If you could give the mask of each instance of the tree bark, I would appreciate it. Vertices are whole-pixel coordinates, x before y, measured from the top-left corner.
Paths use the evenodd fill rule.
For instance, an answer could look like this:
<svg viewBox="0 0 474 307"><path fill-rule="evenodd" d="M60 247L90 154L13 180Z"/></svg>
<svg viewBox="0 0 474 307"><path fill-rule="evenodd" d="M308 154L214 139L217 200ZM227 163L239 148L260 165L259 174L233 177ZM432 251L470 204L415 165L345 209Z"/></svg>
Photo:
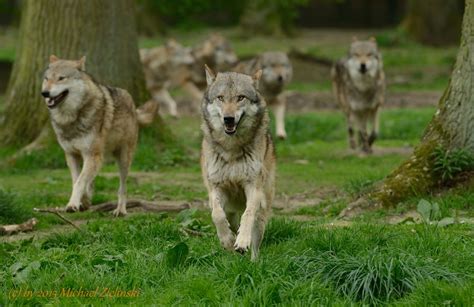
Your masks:
<svg viewBox="0 0 474 307"><path fill-rule="evenodd" d="M37 137L48 120L48 113L40 94L41 88L41 76L48 63L48 59L51 54L67 59L79 59L82 55L87 55L86 70L102 83L127 89L137 104L144 102L148 95L146 90L142 68L139 59L137 37L135 22L135 0L25 0L23 4L18 51L5 97L6 101L4 112L0 118L0 143L4 145L25 145Z"/></svg>
<svg viewBox="0 0 474 307"><path fill-rule="evenodd" d="M461 0L410 0L407 4L407 12L401 26L416 40L422 43L438 46L458 43L462 20L462 15L463 1Z"/></svg>
<svg viewBox="0 0 474 307"><path fill-rule="evenodd" d="M413 155L390 174L375 191L351 204L348 208L341 213L341 217L350 217L357 214L362 210L392 206L412 195L420 195L428 192L438 184L439 180L433 170L434 163L433 152L438 146L442 146L445 150L463 149L474 154L474 19L474 0L466 0L463 22L461 42L456 62L452 73L451 80L444 94L440 100L437 111L426 129L420 144L415 149Z"/></svg>

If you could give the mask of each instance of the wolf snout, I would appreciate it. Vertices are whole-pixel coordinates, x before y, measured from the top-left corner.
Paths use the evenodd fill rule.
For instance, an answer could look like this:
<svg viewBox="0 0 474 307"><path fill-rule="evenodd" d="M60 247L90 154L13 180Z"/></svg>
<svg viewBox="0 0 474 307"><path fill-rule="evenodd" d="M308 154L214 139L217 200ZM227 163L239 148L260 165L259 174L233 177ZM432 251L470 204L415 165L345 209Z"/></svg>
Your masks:
<svg viewBox="0 0 474 307"><path fill-rule="evenodd" d="M277 78L278 82L281 82L279 83L283 82L283 76L281 75L280 74Z"/></svg>
<svg viewBox="0 0 474 307"><path fill-rule="evenodd" d="M367 67L365 63L361 63L360 68L360 72L364 74L367 70Z"/></svg>
<svg viewBox="0 0 474 307"><path fill-rule="evenodd" d="M227 126L231 126L235 125L235 117L227 116L225 117L224 118L224 124Z"/></svg>
<svg viewBox="0 0 474 307"><path fill-rule="evenodd" d="M44 98L49 98L50 96L50 92L48 91L42 91L41 94Z"/></svg>

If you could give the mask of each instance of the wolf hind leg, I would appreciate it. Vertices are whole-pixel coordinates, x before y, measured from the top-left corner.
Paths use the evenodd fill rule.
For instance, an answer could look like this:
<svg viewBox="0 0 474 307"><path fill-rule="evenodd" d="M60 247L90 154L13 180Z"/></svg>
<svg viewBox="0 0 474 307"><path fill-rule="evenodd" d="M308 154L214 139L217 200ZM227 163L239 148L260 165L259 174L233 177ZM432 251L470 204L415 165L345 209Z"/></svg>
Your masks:
<svg viewBox="0 0 474 307"><path fill-rule="evenodd" d="M132 153L126 145L120 151L117 157L117 162L119 170L120 182L118 193L118 199L117 208L113 211L113 215L117 217L121 216L125 216L127 213L126 207L127 201L127 178L132 159Z"/></svg>

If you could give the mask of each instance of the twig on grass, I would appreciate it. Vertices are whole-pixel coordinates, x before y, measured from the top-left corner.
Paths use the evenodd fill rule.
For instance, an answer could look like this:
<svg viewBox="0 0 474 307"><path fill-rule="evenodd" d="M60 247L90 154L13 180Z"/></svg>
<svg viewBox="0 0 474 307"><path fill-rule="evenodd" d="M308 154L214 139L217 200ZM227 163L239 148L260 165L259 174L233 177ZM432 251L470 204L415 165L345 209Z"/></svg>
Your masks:
<svg viewBox="0 0 474 307"><path fill-rule="evenodd" d="M32 209L36 212L45 213L50 213L54 214L67 223L71 225L75 228L81 231L82 229L80 228L76 225L70 220L64 217L60 212L62 212L65 210L58 208L34 208Z"/></svg>

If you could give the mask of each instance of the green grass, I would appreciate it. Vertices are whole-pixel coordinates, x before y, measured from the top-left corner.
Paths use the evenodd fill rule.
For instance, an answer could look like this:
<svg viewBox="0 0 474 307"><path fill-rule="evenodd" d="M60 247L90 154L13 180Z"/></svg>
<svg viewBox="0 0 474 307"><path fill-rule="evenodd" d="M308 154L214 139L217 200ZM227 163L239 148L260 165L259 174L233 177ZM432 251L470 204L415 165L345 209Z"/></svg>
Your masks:
<svg viewBox="0 0 474 307"><path fill-rule="evenodd" d="M216 305L228 302L234 305L354 305L370 304L407 305L473 305L474 267L471 260L474 248L472 223L458 223L473 216L472 204L474 195L472 187L464 186L442 194L420 195L409 199L395 208L368 213L355 220L350 226L342 227L334 220L350 199L364 193L405 159L406 155L389 149L416 145L434 112L433 108L383 110L381 116L381 138L376 144L384 153L361 159L348 151L344 120L340 112L326 111L289 114L286 120L289 140L276 142L278 164L277 183L277 198L327 190L335 192L317 194L322 200L320 204L287 212L274 210L274 217L268 226L259 261L251 263L248 255L242 256L226 252L220 247L208 211L189 211L178 214L134 214L122 219L114 219L110 215L85 212L66 215L71 220L89 220L80 231L68 231L21 241L0 244L0 304L147 304ZM146 130L141 137L128 185L129 195L136 198L185 201L206 200L207 194L203 186L199 168L200 120L196 117L185 117L175 120L166 118L166 123L175 136L174 142L167 136L154 143L155 133ZM40 155L24 158L0 173L0 223L19 222L33 215L40 220L39 230L46 231L64 223L55 216L31 213L33 207L65 206L70 193L70 179L61 153L48 149ZM386 216L414 210L420 198L440 204L441 217L455 217L457 223L444 228L433 225L402 223L392 226L384 224ZM109 163L96 179L94 204L115 199L118 182L115 164ZM64 297L60 290L97 290L138 291L138 297ZM310 221L301 222L293 220L292 216L303 216ZM40 291L54 291L49 297L40 297ZM200 232L200 236L189 235L185 229ZM2 149L3 156L14 149ZM37 292L29 298L29 290ZM148 150L153 146L160 150Z"/></svg>
<svg viewBox="0 0 474 307"><path fill-rule="evenodd" d="M219 246L214 231L205 231L203 237L188 237L179 229L183 228L170 217L140 214L125 219L91 222L80 232L60 234L42 240L2 245L2 303L55 304L96 304L101 303L165 304L195 304L216 305L228 302L234 305L267 304L337 304L423 301L429 305L439 303L438 296L450 299L455 306L472 299L471 293L454 289L453 284L461 289L472 285L474 269L470 257L473 251L472 237L464 234L470 230L465 226L454 226L449 230L423 226L409 227L395 227L368 225L330 229L310 223L303 223L276 218L270 223L262 248L262 256L257 263L250 262L248 256L243 257L223 251ZM64 289L89 290L101 289L139 290L139 296L135 298L73 298L61 297L60 290ZM21 298L11 299L7 295L21 289L58 291L57 297L45 298L35 296L30 299ZM210 225L209 218L202 218L201 223ZM420 293L419 286L428 291ZM444 293L437 293L440 286Z"/></svg>

